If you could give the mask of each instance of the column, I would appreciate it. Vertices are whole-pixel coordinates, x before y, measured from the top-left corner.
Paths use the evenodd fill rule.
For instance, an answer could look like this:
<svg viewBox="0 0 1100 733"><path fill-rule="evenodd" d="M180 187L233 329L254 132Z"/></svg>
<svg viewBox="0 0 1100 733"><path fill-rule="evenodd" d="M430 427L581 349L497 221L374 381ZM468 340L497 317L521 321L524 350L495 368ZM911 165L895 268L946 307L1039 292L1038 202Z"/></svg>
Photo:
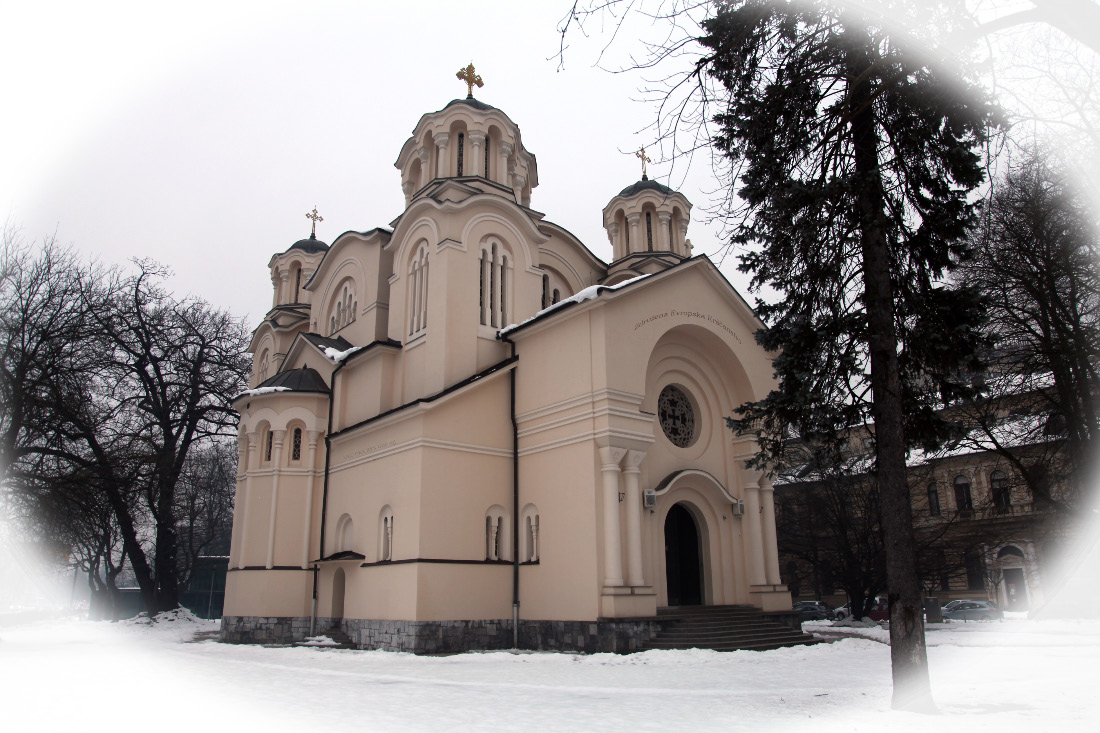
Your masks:
<svg viewBox="0 0 1100 733"><path fill-rule="evenodd" d="M659 227L658 243L657 249L661 249L678 253L674 243L671 238L671 231L670 227L671 217L671 212L658 212Z"/></svg>
<svg viewBox="0 0 1100 733"><path fill-rule="evenodd" d="M279 273L280 284L279 289L279 304L291 302L289 295L289 269L280 268Z"/></svg>
<svg viewBox="0 0 1100 733"><path fill-rule="evenodd" d="M641 531L642 499L640 485L640 465L646 456L645 452L632 450L627 452L623 467L623 474L626 508L627 562L627 574L626 581L629 586L644 586Z"/></svg>
<svg viewBox="0 0 1100 733"><path fill-rule="evenodd" d="M241 512L241 527L240 548L238 554L238 568L245 568L245 557L248 545L248 537L250 509L249 504L251 499L253 478L251 468L256 463L255 458L257 452L258 434L254 432L248 434L248 458L246 462L245 482L241 506L237 507Z"/></svg>
<svg viewBox="0 0 1100 733"><path fill-rule="evenodd" d="M236 488L235 505L239 510L234 511L231 533L230 559L229 566L233 568L238 567L241 550L241 534L243 523L243 508L246 496L245 487L247 480L248 456L248 433L238 433L238 465L236 479Z"/></svg>
<svg viewBox="0 0 1100 733"><path fill-rule="evenodd" d="M602 464L603 480L604 546L604 586L623 586L623 581L619 511L620 462L627 451L622 448L604 447L599 449Z"/></svg>
<svg viewBox="0 0 1100 733"><path fill-rule="evenodd" d="M761 511L759 499L759 488L754 479L745 485L745 513L743 519L746 536L746 550L749 580L750 585L757 586L766 584L765 564L761 526Z"/></svg>
<svg viewBox="0 0 1100 733"><path fill-rule="evenodd" d="M414 189L418 190L426 185L431 179L430 153L426 146L419 149L418 154L421 164L421 168L420 179Z"/></svg>
<svg viewBox="0 0 1100 733"><path fill-rule="evenodd" d="M271 569L273 565L275 535L278 501L278 487L281 470L281 463L280 459L285 430L273 430L272 479L271 507L269 517L268 538L266 558L266 568Z"/></svg>
<svg viewBox="0 0 1100 733"><path fill-rule="evenodd" d="M618 222L611 222L608 226L609 238L613 248L613 256L612 261L620 259L623 255L623 251L624 249L620 240L620 228Z"/></svg>
<svg viewBox="0 0 1100 733"><path fill-rule="evenodd" d="M464 175L482 176L484 165L484 159L481 151L481 147L486 137L485 133L480 131L468 131L468 137L471 147L471 156L467 162L468 171Z"/></svg>
<svg viewBox="0 0 1100 733"><path fill-rule="evenodd" d="M509 160L513 151L513 145L509 142L502 140L499 147L499 161L497 175L497 181L506 185L510 182L512 172L509 166Z"/></svg>
<svg viewBox="0 0 1100 733"><path fill-rule="evenodd" d="M632 243L632 248L637 251L644 251L645 248L641 245L641 241L639 238L639 224L641 217L640 213L627 214L627 222L630 228L630 237L629 241ZM629 255L629 252L624 253Z"/></svg>
<svg viewBox="0 0 1100 733"><path fill-rule="evenodd" d="M304 569L308 568L309 560L314 486L316 475L316 452L320 431L310 430L307 434L309 442L309 452L307 482L305 494L305 506L303 532L302 553L301 567Z"/></svg>
<svg viewBox="0 0 1100 733"><path fill-rule="evenodd" d="M442 178L450 175L449 162L447 155L447 148L449 140L449 133L437 133L434 138L437 148L437 157L436 178Z"/></svg>
<svg viewBox="0 0 1100 733"><path fill-rule="evenodd" d="M781 585L781 579L778 556L774 503L774 490L770 482L762 482L759 489L762 512L764 554L766 579L768 584L775 585Z"/></svg>

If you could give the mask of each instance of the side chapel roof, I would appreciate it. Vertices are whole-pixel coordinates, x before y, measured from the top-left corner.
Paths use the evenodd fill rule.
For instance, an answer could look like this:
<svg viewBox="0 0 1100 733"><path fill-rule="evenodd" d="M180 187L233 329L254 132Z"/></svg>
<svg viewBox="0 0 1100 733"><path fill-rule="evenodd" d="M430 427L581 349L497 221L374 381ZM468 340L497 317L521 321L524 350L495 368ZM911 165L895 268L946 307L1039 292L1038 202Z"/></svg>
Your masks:
<svg viewBox="0 0 1100 733"><path fill-rule="evenodd" d="M258 385L257 389L276 387L281 387L288 391L329 393L329 389L320 373L308 366L296 369L282 371Z"/></svg>

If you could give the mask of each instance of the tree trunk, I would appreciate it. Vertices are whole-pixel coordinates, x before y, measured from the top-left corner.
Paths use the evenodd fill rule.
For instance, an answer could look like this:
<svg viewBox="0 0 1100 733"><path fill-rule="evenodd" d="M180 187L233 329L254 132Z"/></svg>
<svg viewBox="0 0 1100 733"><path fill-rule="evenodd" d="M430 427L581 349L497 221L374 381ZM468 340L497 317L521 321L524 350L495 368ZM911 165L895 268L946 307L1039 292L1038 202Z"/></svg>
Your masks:
<svg viewBox="0 0 1100 733"><path fill-rule="evenodd" d="M866 31L854 31L855 41L848 51L849 97L864 276L864 304L867 312L872 394L872 416L875 428L876 454L889 601L891 656L893 679L893 708L926 712L935 711L928 674L921 596L906 475L904 434L889 244L885 237L883 180L878 157L879 143L872 92L867 82L871 68L867 48L870 41Z"/></svg>

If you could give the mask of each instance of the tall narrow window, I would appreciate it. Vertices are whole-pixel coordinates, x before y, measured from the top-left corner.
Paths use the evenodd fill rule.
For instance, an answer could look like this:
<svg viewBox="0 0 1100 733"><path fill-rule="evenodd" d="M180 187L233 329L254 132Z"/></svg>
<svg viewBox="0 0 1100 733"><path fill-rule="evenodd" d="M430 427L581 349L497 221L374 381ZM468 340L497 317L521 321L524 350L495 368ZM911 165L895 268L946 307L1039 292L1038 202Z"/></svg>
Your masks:
<svg viewBox="0 0 1100 733"><path fill-rule="evenodd" d="M552 294L552 304L557 304L560 300L560 290L555 288Z"/></svg>
<svg viewBox="0 0 1100 733"><path fill-rule="evenodd" d="M990 481L993 503L996 508L1001 509L1005 509L1011 505L1011 501L1010 490L1006 474L1002 471L996 470L990 474Z"/></svg>
<svg viewBox="0 0 1100 733"><path fill-rule="evenodd" d="M493 243L491 251L491 258L492 264L490 293L491 311L491 324L494 328L498 326L498 305L499 283L498 252L496 243Z"/></svg>
<svg viewBox="0 0 1100 733"><path fill-rule="evenodd" d="M429 273L429 262L427 246L421 246L411 261L409 271L409 293L408 297L409 309L409 336L417 335L426 328L426 321Z"/></svg>
<svg viewBox="0 0 1100 733"><path fill-rule="evenodd" d="M938 491L935 481L928 483L927 494L928 498L929 512L931 516L940 516L940 504Z"/></svg>
<svg viewBox="0 0 1100 733"><path fill-rule="evenodd" d="M264 460L268 462L272 459L273 437L273 433L269 430L266 435L265 456Z"/></svg>
<svg viewBox="0 0 1100 733"><path fill-rule="evenodd" d="M969 479L962 475L958 475L954 480L954 487L956 503L956 509L961 512L965 511L968 512L973 510L971 490Z"/></svg>
<svg viewBox="0 0 1100 733"><path fill-rule="evenodd" d="M489 178L490 156L490 150L491 144L490 139L487 135L485 141L484 166L484 176L487 180Z"/></svg>
<svg viewBox="0 0 1100 733"><path fill-rule="evenodd" d="M392 508L387 505L380 511L378 556L379 561L385 562L393 560L393 544L394 516Z"/></svg>
<svg viewBox="0 0 1100 733"><path fill-rule="evenodd" d="M967 589L973 591L985 590L983 566L981 557L976 550L971 549L966 551L964 558L966 576L967 580Z"/></svg>
<svg viewBox="0 0 1100 733"><path fill-rule="evenodd" d="M458 133L457 162L457 176L463 176L464 164L464 133Z"/></svg>
<svg viewBox="0 0 1100 733"><path fill-rule="evenodd" d="M292 452L291 457L293 461L299 461L301 458L302 436L302 432L301 428L295 428L293 433Z"/></svg>
<svg viewBox="0 0 1100 733"><path fill-rule="evenodd" d="M509 311L508 307L511 283L507 250L500 242L491 240L482 245L480 258L482 284L481 323L496 328L508 325Z"/></svg>
<svg viewBox="0 0 1100 733"><path fill-rule="evenodd" d="M508 257L503 254L501 258L500 277L500 299L499 303L500 317L500 325L503 327L508 324L507 298L508 286Z"/></svg>
<svg viewBox="0 0 1100 733"><path fill-rule="evenodd" d="M651 212L646 211L646 219L647 245L649 251L653 251L653 233Z"/></svg>
<svg viewBox="0 0 1100 733"><path fill-rule="evenodd" d="M296 272L296 277L294 299L294 304L299 302L300 295L301 279L302 273L299 267Z"/></svg>
<svg viewBox="0 0 1100 733"><path fill-rule="evenodd" d="M488 265L487 253L482 249L479 264L479 269L480 289L479 302L480 324L487 325L488 319L486 297L486 281Z"/></svg>
<svg viewBox="0 0 1100 733"><path fill-rule="evenodd" d="M542 308L545 309L551 304L550 299L549 276L545 273L542 277Z"/></svg>

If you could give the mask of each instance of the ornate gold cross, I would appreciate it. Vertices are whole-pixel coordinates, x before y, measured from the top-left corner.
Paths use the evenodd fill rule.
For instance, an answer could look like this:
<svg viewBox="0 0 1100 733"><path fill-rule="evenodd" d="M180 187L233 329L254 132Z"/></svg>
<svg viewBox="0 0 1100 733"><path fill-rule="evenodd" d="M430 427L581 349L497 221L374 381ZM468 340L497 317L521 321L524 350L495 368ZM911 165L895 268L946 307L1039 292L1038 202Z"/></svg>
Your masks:
<svg viewBox="0 0 1100 733"><path fill-rule="evenodd" d="M323 217L319 215L315 205L311 213L307 213L305 217L312 220L312 224L311 237L315 238L316 228L316 222L323 221Z"/></svg>
<svg viewBox="0 0 1100 733"><path fill-rule="evenodd" d="M457 78L467 83L468 87L468 98L473 98L472 90L475 84L478 88L483 87L483 81L480 75L476 74L474 65L471 62L468 66L462 69L456 74Z"/></svg>
<svg viewBox="0 0 1100 733"><path fill-rule="evenodd" d="M646 164L653 161L646 155L644 146L634 155L642 161L642 176L644 180L647 177Z"/></svg>

